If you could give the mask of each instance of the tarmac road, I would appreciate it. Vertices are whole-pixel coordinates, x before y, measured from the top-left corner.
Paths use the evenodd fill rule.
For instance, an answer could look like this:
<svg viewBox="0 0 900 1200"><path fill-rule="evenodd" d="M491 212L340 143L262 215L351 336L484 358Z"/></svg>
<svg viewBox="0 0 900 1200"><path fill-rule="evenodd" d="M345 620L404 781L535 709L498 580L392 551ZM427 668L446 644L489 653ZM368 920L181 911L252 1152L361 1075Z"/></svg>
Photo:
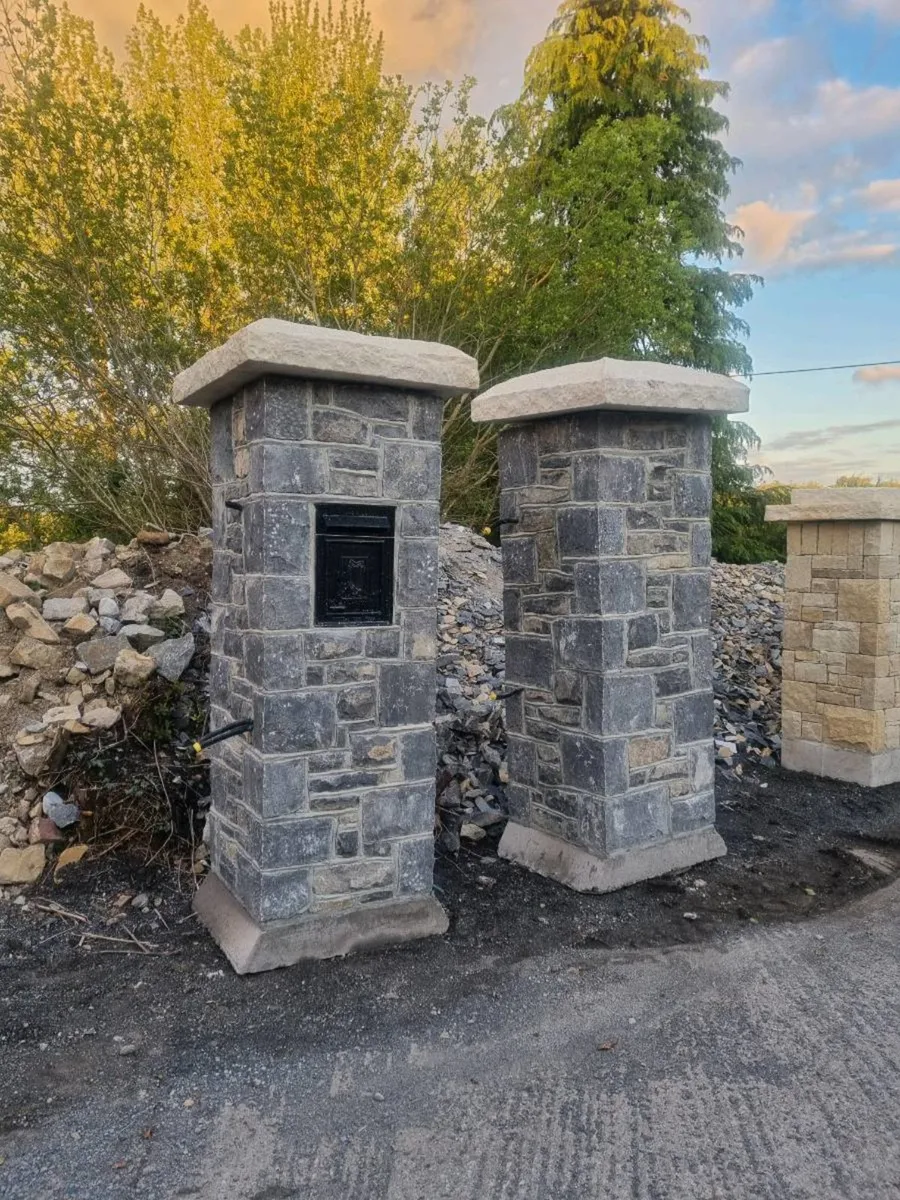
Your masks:
<svg viewBox="0 0 900 1200"><path fill-rule="evenodd" d="M233 993L245 1035L215 1038L216 1007L210 1003L207 1028L163 1023L152 1043L116 1059L107 1081L95 1062L72 1053L52 1069L56 1098L46 1118L0 1137L0 1196L22 1200L101 1200L137 1197L159 1200L577 1200L876 1200L900 1197L900 885L894 885L845 910L802 924L758 929L720 941L665 951L616 951L570 948L506 963L460 962L454 978L434 979L434 955L397 951L361 960L375 1005L343 1002L338 1015L304 1006L301 987L290 992L295 1015L271 1003L271 994L245 985ZM417 990L432 1001L418 1008L409 1002ZM140 1029L139 987L132 1001Z"/></svg>

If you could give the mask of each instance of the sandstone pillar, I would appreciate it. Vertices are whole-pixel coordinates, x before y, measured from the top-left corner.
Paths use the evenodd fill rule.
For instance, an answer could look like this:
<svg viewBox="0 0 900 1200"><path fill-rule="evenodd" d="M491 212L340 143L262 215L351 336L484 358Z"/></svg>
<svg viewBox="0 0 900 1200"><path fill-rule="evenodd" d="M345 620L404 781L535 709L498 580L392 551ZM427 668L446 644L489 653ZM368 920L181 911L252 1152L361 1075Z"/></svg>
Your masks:
<svg viewBox="0 0 900 1200"><path fill-rule="evenodd" d="M731 379L653 363L603 360L538 373L497 386L473 402L473 419L509 422L500 434L501 507L507 644L510 821L501 843L500 854L579 890L606 891L721 855L726 848L714 828L712 649L710 630L711 415L747 410L747 387Z"/></svg>
<svg viewBox="0 0 900 1200"><path fill-rule="evenodd" d="M247 327L175 380L177 402L210 407L215 545L211 650L211 728L252 719L252 733L225 741L212 752L211 874L198 893L196 909L239 973L253 971L443 931L447 918L432 894L435 757L434 717L442 399L478 387L475 360L451 348L264 320Z"/></svg>
<svg viewBox="0 0 900 1200"><path fill-rule="evenodd" d="M790 505L767 508L767 520L788 522L788 557L786 570L782 708L782 765L788 769L873 787L900 781L900 636L900 492L893 489L795 489Z"/></svg>

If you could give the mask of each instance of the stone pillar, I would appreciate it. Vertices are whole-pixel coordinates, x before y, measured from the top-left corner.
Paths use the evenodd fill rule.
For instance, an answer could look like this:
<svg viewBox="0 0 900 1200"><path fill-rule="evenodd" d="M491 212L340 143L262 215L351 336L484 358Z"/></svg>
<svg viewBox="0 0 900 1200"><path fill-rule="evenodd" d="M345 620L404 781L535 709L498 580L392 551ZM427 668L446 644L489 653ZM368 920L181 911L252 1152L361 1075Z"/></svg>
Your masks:
<svg viewBox="0 0 900 1200"><path fill-rule="evenodd" d="M500 434L501 511L507 640L507 713L511 817L499 849L503 856L579 890L603 892L724 854L725 846L714 828L713 692L710 605L711 414L747 410L747 388L732 379L654 363L602 360L538 373L500 385L473 401L473 419L511 422Z"/></svg>
<svg viewBox="0 0 900 1200"><path fill-rule="evenodd" d="M893 489L795 489L790 505L768 507L766 520L788 522L788 556L786 568L782 706L782 763L785 768L874 787L900 781L900 526L900 492Z"/></svg>
<svg viewBox="0 0 900 1200"><path fill-rule="evenodd" d="M250 718L253 733L225 741L212 751L211 874L198 892L196 910L238 972L250 972L445 931L448 920L432 893L436 753L434 719L442 399L478 387L475 361L452 348L264 320L250 325L177 378L175 400L210 408L215 542L211 647L211 729Z"/></svg>

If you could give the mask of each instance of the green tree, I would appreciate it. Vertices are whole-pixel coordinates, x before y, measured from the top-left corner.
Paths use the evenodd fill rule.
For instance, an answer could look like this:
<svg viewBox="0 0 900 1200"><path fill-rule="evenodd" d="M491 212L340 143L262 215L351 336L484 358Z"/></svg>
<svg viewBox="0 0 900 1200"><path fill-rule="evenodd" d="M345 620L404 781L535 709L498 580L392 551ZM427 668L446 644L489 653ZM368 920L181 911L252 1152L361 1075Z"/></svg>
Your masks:
<svg viewBox="0 0 900 1200"><path fill-rule="evenodd" d="M469 111L470 84L419 89L384 73L382 43L361 0L343 0L322 10L311 0L275 0L269 26L227 37L198 0L170 27L141 7L121 65L97 43L92 26L49 0L16 0L0 9L0 359L0 440L6 502L64 514L82 528L124 535L147 523L183 529L208 519L206 415L168 404L172 375L249 320L267 315L457 344L478 356L485 381L591 356L651 357L718 370L748 370L737 311L752 283L722 266L737 247L720 211L732 163L719 143L721 85L705 81L703 45L682 27L683 12L664 0L566 1L550 33L530 58L523 97L489 124ZM489 521L497 496L494 432L470 424L465 400L448 406L445 424L445 514L479 525Z"/></svg>
<svg viewBox="0 0 900 1200"><path fill-rule="evenodd" d="M310 0L273 3L269 28L226 38L199 0L171 27L141 7L121 65L97 43L92 25L47 0L22 0L0 9L0 272L0 436L7 501L65 513L79 526L123 536L148 523L187 529L207 520L209 497L206 414L174 408L168 401L173 374L250 320L267 315L389 334L466 340L464 315L480 305L488 270L482 219L494 174L484 122L468 114L466 88L416 91L383 72L382 45L361 0L345 0L322 11Z"/></svg>
<svg viewBox="0 0 900 1200"><path fill-rule="evenodd" d="M744 344L747 328L737 313L751 295L755 279L729 270L726 262L742 252L736 231L727 222L723 208L737 163L721 145L727 122L715 107L727 94L727 85L707 78L707 42L687 29L688 13L672 0L564 0L546 36L528 58L522 97L501 115L509 179L501 202L503 255L512 272L494 298L493 318L500 318L497 342L489 361L489 375L503 377L524 370L602 356L643 357L721 372L750 373L751 363ZM722 419L715 422L714 487L719 507L726 496L743 511L744 544L735 553L753 553L751 544L768 545L754 496L754 475L745 462L756 436L748 426ZM729 520L720 520L719 553L726 553ZM506 311L516 313L515 324L504 319Z"/></svg>
<svg viewBox="0 0 900 1200"><path fill-rule="evenodd" d="M746 327L735 314L751 295L752 279L723 269L723 262L741 253L735 230L727 222L723 209L736 163L719 140L728 124L714 105L727 95L727 85L705 78L707 41L684 28L689 14L671 0L564 0L546 38L534 49L527 63L523 94L509 118L528 129L520 184L535 197L534 210L546 215L546 223L572 231L562 261L575 273L588 257L595 298L600 302L623 268L619 237L627 239L625 271L634 293L617 322L596 321L575 335L577 356L624 352L719 371L749 371L751 365L743 343ZM623 228L618 237L596 225L607 204L620 208ZM597 235L585 243L580 235L586 223ZM607 190L611 181L627 194L627 201Z"/></svg>

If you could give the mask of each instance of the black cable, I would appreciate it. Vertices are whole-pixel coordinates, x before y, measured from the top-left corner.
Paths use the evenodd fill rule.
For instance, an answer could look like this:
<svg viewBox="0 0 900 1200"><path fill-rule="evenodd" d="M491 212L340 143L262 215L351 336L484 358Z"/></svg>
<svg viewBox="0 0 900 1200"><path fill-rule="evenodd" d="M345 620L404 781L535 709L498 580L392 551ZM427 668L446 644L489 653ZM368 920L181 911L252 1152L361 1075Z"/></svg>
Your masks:
<svg viewBox="0 0 900 1200"><path fill-rule="evenodd" d="M732 373L734 378L748 378L752 379L765 377L846 370L857 370L871 367L890 366L900 366L900 360L882 360L884 361L827 366L787 369L760 372Z"/></svg>

